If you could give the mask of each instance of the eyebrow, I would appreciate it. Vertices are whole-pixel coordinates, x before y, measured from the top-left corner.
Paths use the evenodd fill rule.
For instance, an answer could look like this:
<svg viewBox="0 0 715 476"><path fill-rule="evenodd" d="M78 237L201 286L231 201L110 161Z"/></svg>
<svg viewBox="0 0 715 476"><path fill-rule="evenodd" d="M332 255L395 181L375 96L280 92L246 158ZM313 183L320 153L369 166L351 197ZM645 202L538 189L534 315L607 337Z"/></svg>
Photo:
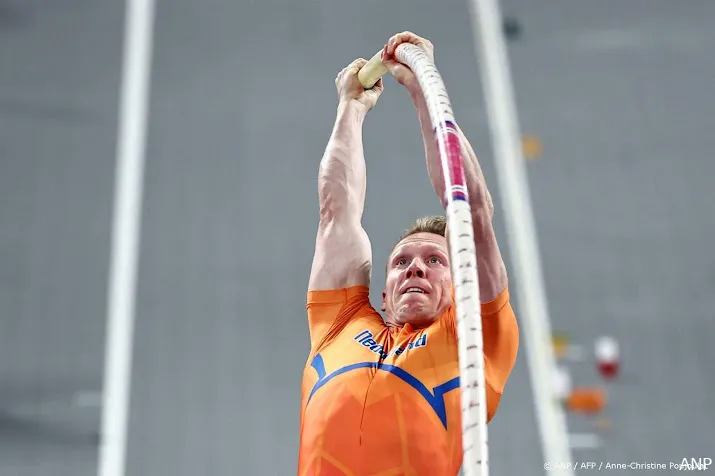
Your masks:
<svg viewBox="0 0 715 476"><path fill-rule="evenodd" d="M434 253L438 253L442 255L449 260L449 254L447 250L443 250L441 246L434 244L430 244L431 249L430 252ZM390 262L400 255L403 254L405 246L403 246L393 251L389 258Z"/></svg>

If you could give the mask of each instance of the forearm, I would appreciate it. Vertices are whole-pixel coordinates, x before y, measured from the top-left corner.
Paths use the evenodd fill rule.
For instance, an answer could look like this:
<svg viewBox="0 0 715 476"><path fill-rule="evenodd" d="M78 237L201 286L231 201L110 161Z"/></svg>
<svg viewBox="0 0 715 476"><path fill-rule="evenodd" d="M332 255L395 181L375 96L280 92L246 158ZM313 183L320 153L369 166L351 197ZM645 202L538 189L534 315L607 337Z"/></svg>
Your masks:
<svg viewBox="0 0 715 476"><path fill-rule="evenodd" d="M480 295L482 302L487 302L497 297L507 284L506 271L496 238L492 223L493 205L479 162L470 144L459 127L455 124L460 139L465 177L472 215L480 288ZM422 134L428 173L432 185L442 203L446 203L446 189L441 160L437 146L425 98L418 85L407 86L417 112Z"/></svg>
<svg viewBox="0 0 715 476"><path fill-rule="evenodd" d="M363 147L363 124L366 113L363 107L353 102L339 104L336 120L328 143L319 167L319 192L321 220L329 220L339 217L360 221L364 208L366 185L366 171Z"/></svg>
<svg viewBox="0 0 715 476"><path fill-rule="evenodd" d="M446 191L441 159L438 149L427 105L424 96L417 85L408 87L409 92L417 112L422 134L428 173L432 185L439 198L444 202ZM483 210L490 219L493 213L493 208L484 177L475 153L459 126L455 124L459 137L466 183L471 205L473 210Z"/></svg>
<svg viewBox="0 0 715 476"><path fill-rule="evenodd" d="M439 153L435 139L428 108L424 96L421 91L418 84L407 86L410 96L416 109L421 130L428 174L431 183L440 200L444 203L446 198L445 193L445 182Z"/></svg>

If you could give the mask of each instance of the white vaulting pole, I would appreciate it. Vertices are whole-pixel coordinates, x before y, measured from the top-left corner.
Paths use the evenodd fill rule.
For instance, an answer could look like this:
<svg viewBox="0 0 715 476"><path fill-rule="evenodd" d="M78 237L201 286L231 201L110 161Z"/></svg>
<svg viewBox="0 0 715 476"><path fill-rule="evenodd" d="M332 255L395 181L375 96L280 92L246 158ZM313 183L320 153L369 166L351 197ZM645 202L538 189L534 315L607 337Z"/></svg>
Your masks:
<svg viewBox="0 0 715 476"><path fill-rule="evenodd" d="M113 228L108 296L102 415L98 476L125 476L125 467L132 363L135 302L142 203L142 196L147 114L151 67L154 7L154 0L126 0L122 78L115 178Z"/></svg>
<svg viewBox="0 0 715 476"><path fill-rule="evenodd" d="M439 150L446 190L443 203L450 235L450 258L455 297L460 375L463 469L465 476L489 476L489 460L483 332L481 314L476 251L474 245L472 216L463 165L464 161L450 99L440 73L433 62L420 47L406 43L398 46L395 51L396 59L409 67L415 73L427 104L437 146ZM357 75L363 87L371 88L386 71L379 51L363 67Z"/></svg>
<svg viewBox="0 0 715 476"><path fill-rule="evenodd" d="M535 406L542 444L545 471L551 476L573 476L572 460L564 411L554 397L552 386L556 365L551 338L551 328L539 254L539 249L521 143L507 50L502 30L502 17L498 0L468 0L488 115L502 204L505 211L506 225L516 286L515 293L520 309Z"/></svg>

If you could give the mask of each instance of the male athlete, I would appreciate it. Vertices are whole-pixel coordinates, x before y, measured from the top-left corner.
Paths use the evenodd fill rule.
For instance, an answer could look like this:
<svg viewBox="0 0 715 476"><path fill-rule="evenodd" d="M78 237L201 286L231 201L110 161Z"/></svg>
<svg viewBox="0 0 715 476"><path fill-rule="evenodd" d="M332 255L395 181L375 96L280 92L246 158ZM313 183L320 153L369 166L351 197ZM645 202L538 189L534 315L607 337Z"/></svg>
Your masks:
<svg viewBox="0 0 715 476"><path fill-rule="evenodd" d="M366 190L366 177L362 138L362 123L383 92L382 79L370 91L362 88L356 74L367 62L359 58L340 72L336 80L339 102L336 122L319 169L320 220L306 303L312 348L303 375L299 465L299 476L392 475L457 476L462 462L459 374L456 326L445 219L441 217L422 217L405 233L389 255L382 307L385 319L370 305L371 244L361 224ZM477 250L486 371L488 419L493 418L516 357L519 339L516 320L509 301L506 272L492 226L493 205L475 154L460 131ZM445 195L441 166L424 97L411 70L394 59L395 47L406 41L423 48L431 58L434 50L430 42L408 31L392 37L384 47L383 60L394 78L408 90L419 115L431 184L441 200Z"/></svg>

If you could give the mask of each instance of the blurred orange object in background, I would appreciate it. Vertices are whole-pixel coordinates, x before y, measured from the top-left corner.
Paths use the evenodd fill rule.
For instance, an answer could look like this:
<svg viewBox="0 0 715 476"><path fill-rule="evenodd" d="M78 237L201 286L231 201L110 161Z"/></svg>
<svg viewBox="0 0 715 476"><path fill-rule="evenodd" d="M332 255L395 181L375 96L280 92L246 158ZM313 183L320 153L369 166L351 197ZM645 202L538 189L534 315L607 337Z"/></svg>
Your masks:
<svg viewBox="0 0 715 476"><path fill-rule="evenodd" d="M604 410L607 401L605 391L604 389L596 387L583 387L573 389L572 391L566 400L566 406L570 411L578 413L589 413L587 414L599 413Z"/></svg>

